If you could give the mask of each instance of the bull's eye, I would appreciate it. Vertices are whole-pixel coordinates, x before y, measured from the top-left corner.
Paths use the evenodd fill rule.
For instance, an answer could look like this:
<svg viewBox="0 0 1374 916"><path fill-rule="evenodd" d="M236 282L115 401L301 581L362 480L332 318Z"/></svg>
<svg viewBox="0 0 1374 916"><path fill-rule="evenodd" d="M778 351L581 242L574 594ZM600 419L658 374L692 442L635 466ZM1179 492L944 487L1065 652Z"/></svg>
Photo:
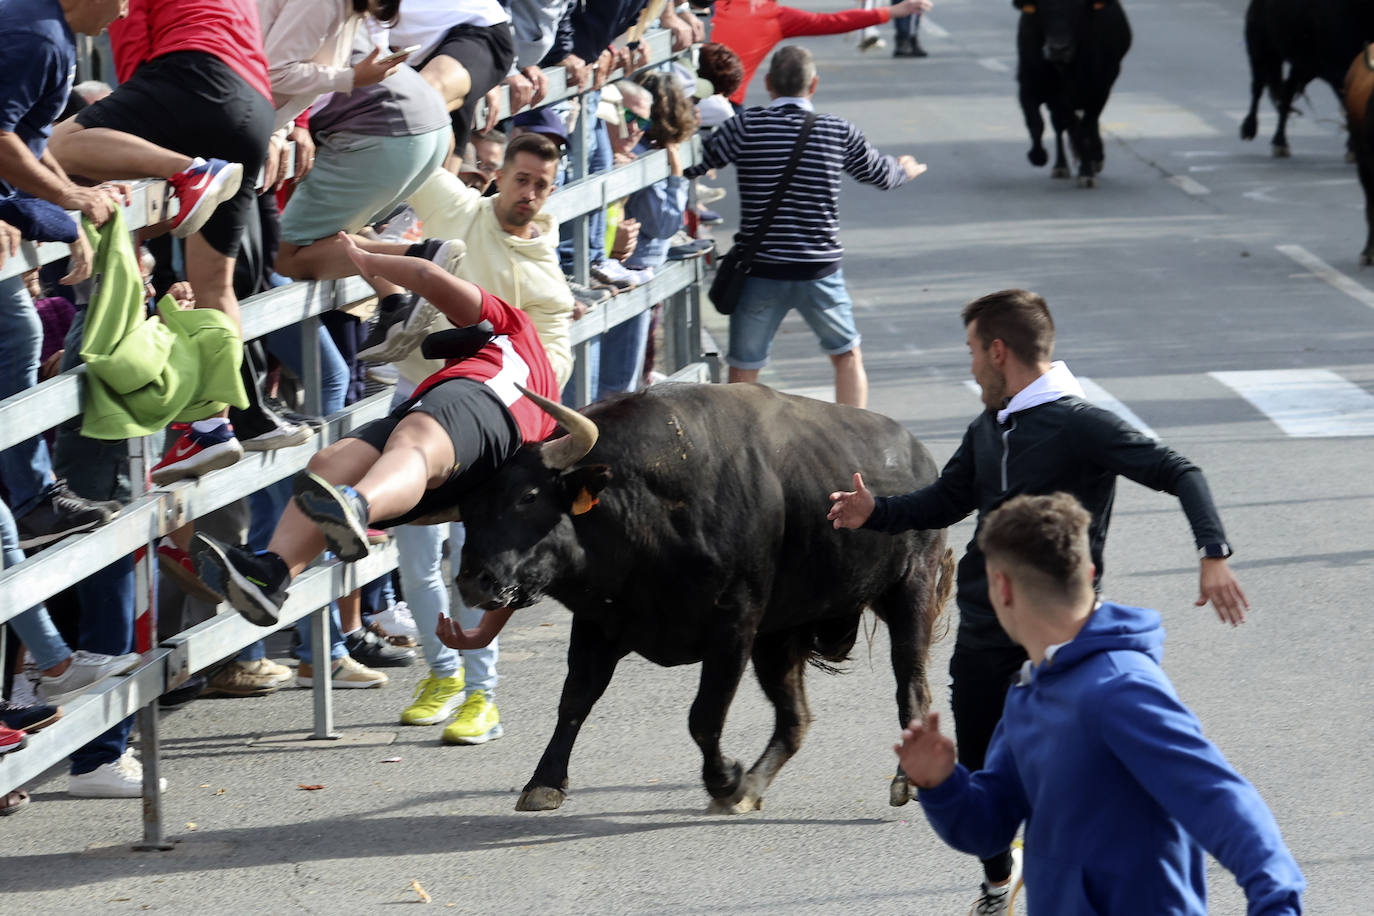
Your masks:
<svg viewBox="0 0 1374 916"><path fill-rule="evenodd" d="M521 497L519 501L519 505L531 505L536 501L538 494L538 489L536 488L530 490Z"/></svg>

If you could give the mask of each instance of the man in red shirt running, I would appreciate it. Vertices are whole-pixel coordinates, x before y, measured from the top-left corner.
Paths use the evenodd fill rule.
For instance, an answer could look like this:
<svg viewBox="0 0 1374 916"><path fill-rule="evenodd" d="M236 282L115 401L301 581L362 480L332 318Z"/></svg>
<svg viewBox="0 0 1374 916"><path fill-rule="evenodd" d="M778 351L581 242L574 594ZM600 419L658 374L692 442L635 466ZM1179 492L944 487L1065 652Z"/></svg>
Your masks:
<svg viewBox="0 0 1374 916"><path fill-rule="evenodd" d="M275 626L289 583L326 548L345 561L356 562L368 554L367 527L388 527L428 518L452 509L464 494L485 483L522 444L545 440L559 422L587 433L588 420L556 403L559 385L531 320L522 311L438 266L441 262L456 271L455 240L444 243L432 260L366 252L340 233L351 259L366 280L385 279L412 291L442 312L458 330L443 333L463 339L465 357L453 358L418 387L414 395L385 418L372 422L313 456L307 471L296 476L293 500L281 518L266 551L256 554L198 533L192 549L200 578L254 624ZM576 440L589 450L595 435Z"/></svg>
<svg viewBox="0 0 1374 916"><path fill-rule="evenodd" d="M744 68L744 78L739 87L729 98L736 106L742 106L749 82L759 66L777 44L785 39L809 35L838 34L887 23L892 19L926 12L932 7L931 0L899 0L891 5L872 9L858 9L829 13L812 13L781 5L772 0L718 0L712 22L711 39L733 49L739 56Z"/></svg>

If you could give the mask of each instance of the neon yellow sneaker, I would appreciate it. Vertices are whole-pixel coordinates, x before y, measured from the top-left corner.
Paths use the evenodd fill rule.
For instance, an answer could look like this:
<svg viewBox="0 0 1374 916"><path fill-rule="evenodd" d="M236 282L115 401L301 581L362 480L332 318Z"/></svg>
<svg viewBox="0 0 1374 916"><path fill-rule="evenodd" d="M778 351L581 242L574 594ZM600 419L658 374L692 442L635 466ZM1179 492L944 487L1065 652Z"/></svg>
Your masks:
<svg viewBox="0 0 1374 916"><path fill-rule="evenodd" d="M461 703L465 684L463 671L460 667L455 676L442 678L435 676L432 671L417 685L414 702L401 713L400 722L409 725L427 725L438 724L451 716Z"/></svg>
<svg viewBox="0 0 1374 916"><path fill-rule="evenodd" d="M442 735L442 742L449 744L472 745L485 743L503 736L503 729L499 722L499 715L496 705L488 699L483 690L472 690L462 705L454 722L447 726Z"/></svg>

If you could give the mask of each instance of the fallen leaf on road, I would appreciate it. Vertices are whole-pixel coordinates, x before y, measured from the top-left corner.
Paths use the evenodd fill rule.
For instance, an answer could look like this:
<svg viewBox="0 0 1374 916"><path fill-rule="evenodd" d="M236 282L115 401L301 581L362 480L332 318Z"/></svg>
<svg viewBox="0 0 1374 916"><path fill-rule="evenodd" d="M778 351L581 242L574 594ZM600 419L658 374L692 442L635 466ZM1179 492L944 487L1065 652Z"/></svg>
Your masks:
<svg viewBox="0 0 1374 916"><path fill-rule="evenodd" d="M199 788L206 788L210 787L210 784L206 783L208 784L200 784Z"/></svg>
<svg viewBox="0 0 1374 916"><path fill-rule="evenodd" d="M411 880L410 887L417 895L420 902L426 904L430 903L432 898L416 880Z"/></svg>
<svg viewBox="0 0 1374 916"><path fill-rule="evenodd" d="M321 790L325 788L325 785L321 784L298 784L298 789L309 791Z"/></svg>
<svg viewBox="0 0 1374 916"><path fill-rule="evenodd" d="M194 822L187 822L186 827L188 831L195 831L198 825Z"/></svg>
<svg viewBox="0 0 1374 916"><path fill-rule="evenodd" d="M221 788L216 791L215 795L217 796L222 795L226 793L226 788Z"/></svg>
<svg viewBox="0 0 1374 916"><path fill-rule="evenodd" d="M119 898L111 898L106 902L127 902L132 899L128 897L121 897Z"/></svg>
<svg viewBox="0 0 1374 916"><path fill-rule="evenodd" d="M402 762L403 758L399 756L393 757L385 758L380 761L382 763L397 763Z"/></svg>

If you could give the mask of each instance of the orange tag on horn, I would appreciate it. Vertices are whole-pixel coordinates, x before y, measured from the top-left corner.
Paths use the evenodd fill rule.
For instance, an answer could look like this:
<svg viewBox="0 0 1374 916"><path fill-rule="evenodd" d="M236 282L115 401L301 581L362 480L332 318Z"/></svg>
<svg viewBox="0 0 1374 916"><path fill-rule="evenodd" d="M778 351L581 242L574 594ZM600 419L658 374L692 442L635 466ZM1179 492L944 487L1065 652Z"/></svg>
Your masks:
<svg viewBox="0 0 1374 916"><path fill-rule="evenodd" d="M572 513L574 516L584 514L589 511L599 503L599 499L594 496L584 487L574 501L572 508Z"/></svg>
<svg viewBox="0 0 1374 916"><path fill-rule="evenodd" d="M1034 14L1037 10L1036 5L1025 5L1021 8L1023 14Z"/></svg>

